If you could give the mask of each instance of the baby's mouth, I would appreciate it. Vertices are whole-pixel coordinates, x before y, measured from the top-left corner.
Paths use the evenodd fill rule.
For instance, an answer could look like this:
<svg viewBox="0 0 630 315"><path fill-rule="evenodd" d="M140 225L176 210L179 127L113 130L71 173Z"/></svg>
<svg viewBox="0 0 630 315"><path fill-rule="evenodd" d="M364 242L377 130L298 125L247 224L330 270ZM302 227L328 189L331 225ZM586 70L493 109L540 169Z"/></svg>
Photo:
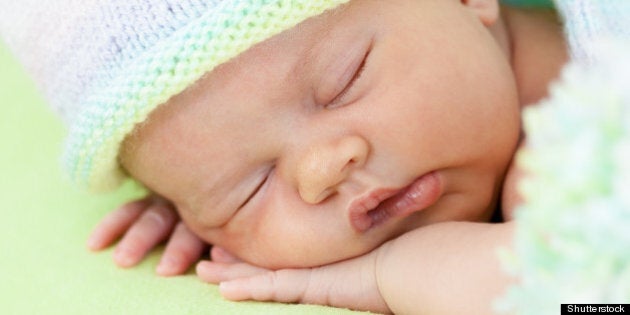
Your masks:
<svg viewBox="0 0 630 315"><path fill-rule="evenodd" d="M366 195L352 202L349 209L349 219L354 229L358 232L364 232L371 228L380 224L393 217L405 217L413 213L426 209L435 203L442 194L442 186L440 178L435 172L431 172L420 177L407 186L396 189L378 189L370 192Z"/></svg>

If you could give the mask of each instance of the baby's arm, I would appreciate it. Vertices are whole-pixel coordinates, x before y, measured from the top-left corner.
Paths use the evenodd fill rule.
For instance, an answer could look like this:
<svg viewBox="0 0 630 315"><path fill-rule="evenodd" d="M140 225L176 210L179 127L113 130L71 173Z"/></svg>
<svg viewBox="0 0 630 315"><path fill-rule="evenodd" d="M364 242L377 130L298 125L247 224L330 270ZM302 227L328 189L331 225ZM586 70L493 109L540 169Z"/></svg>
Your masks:
<svg viewBox="0 0 630 315"><path fill-rule="evenodd" d="M242 263L226 264L203 262L197 266L197 272L202 279L214 283L222 282L221 293L228 298L235 300L247 299L322 304L378 312L393 312L397 314L490 314L493 300L501 294L511 280L501 271L496 252L497 248L511 246L513 223L492 224L486 223L450 222L437 224L415 230L385 244L368 254L338 263L316 268L269 271Z"/></svg>
<svg viewBox="0 0 630 315"><path fill-rule="evenodd" d="M413 314L417 313L436 314L492 314L492 301L503 293L511 280L502 270L497 255L497 248L510 248L513 234L513 222L497 224L461 222L450 222L428 226L408 233L389 243L381 249L377 271L379 290L392 311L397 314Z"/></svg>
<svg viewBox="0 0 630 315"><path fill-rule="evenodd" d="M148 252L164 240L168 239L168 243L156 270L159 275L170 276L184 273L190 266L199 260L206 246L204 242L191 233L180 220L175 210L169 202L154 195L145 198L127 203L109 214L96 226L88 240L88 247L92 250L100 250L106 248L122 236L114 252L114 262L121 267L130 267L138 264Z"/></svg>

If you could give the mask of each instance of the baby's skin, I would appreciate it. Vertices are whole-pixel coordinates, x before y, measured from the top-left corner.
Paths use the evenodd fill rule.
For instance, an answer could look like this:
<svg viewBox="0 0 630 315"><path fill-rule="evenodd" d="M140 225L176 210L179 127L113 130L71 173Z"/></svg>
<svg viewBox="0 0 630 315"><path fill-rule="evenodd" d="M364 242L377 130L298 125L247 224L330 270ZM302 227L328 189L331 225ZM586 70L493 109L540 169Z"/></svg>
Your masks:
<svg viewBox="0 0 630 315"><path fill-rule="evenodd" d="M200 261L195 268L201 280L220 284L221 293L228 299L313 303L384 313L479 314L491 312L491 302L512 280L501 273L495 250L499 247L510 248L512 232L511 212L519 201L516 185L521 174L513 165L513 156L521 141L520 114L523 105L536 102L546 94L546 85L555 77L566 58L560 25L552 13L502 8L493 0L356 1L311 19L256 46L212 71L196 84L161 106L126 140L119 160L127 171L155 194L125 205L102 220L87 243L94 250L105 248L120 238L114 256L117 265L131 267L160 242L169 239L157 272L162 275L180 275L200 259L208 244L213 244L210 261ZM506 223L487 223L497 208L502 210Z"/></svg>

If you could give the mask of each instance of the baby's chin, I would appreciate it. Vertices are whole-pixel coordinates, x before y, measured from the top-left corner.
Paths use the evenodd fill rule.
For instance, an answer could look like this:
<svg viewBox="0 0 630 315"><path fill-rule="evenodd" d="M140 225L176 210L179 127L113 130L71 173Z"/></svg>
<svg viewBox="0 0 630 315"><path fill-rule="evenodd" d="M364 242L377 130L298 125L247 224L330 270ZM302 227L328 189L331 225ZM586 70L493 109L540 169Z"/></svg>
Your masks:
<svg viewBox="0 0 630 315"><path fill-rule="evenodd" d="M280 251L276 250L272 253L256 252L251 252L240 255L236 255L243 260L251 264L271 270L286 269L312 268L335 263L367 254L376 248L380 246L380 243L369 246L354 248L335 249L331 248L327 250L323 247L317 248L309 251L308 249L295 251L283 250Z"/></svg>
<svg viewBox="0 0 630 315"><path fill-rule="evenodd" d="M285 269L293 269L312 268L332 264L368 253L369 251L358 255L349 255L334 257L297 257L293 256L279 257L272 259L249 261L248 262L254 265L268 269L274 270Z"/></svg>

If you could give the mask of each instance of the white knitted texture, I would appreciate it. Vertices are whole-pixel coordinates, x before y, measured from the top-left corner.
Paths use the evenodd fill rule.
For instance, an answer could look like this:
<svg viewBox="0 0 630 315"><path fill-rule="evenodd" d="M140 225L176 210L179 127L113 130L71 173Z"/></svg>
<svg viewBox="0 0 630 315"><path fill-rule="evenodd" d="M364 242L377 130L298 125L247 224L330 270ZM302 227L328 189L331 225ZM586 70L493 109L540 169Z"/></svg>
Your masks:
<svg viewBox="0 0 630 315"><path fill-rule="evenodd" d="M593 42L601 41L620 40L626 40L630 38L630 0L555 0L556 6L564 18L565 27L571 55L572 59L579 60L585 60L592 63L598 56L589 49Z"/></svg>
<svg viewBox="0 0 630 315"><path fill-rule="evenodd" d="M0 35L34 79L37 85L55 111L68 123L74 120L88 90L92 89L95 80L108 76L108 71L118 65L124 64L155 43L161 38L166 37L190 21L218 5L229 5L230 1L215 0L211 1L191 0L178 1L168 0L59 0L55 1L23 0L0 0Z"/></svg>

